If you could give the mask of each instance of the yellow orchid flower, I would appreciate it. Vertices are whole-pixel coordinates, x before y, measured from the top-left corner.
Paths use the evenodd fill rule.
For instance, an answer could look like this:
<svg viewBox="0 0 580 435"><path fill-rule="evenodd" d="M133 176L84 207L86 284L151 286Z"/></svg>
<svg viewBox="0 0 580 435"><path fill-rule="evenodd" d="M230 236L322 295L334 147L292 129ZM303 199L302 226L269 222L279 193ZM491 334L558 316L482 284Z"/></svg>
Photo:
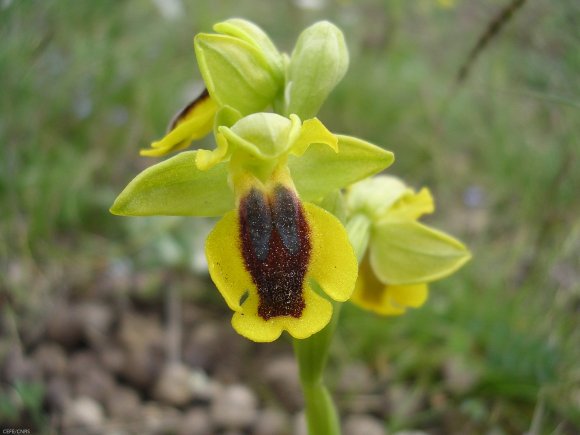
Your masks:
<svg viewBox="0 0 580 435"><path fill-rule="evenodd" d="M230 112L222 108L216 116L221 121L216 136L217 147L213 150L201 150L185 152L147 169L132 181L118 197L110 211L122 215L170 215L223 216L209 235L205 246L210 275L228 305L235 312L231 323L238 333L254 341L265 342L276 340L284 330L296 338L303 339L321 330L331 319L332 305L326 298L344 302L351 296L356 280L358 265L344 228L336 217L307 200L319 200L327 194L383 169L393 161L392 154L359 139L331 134L316 117L303 122L294 114L288 118L272 113L256 113L234 121ZM234 123L229 127L226 120Z"/></svg>
<svg viewBox="0 0 580 435"><path fill-rule="evenodd" d="M423 215L434 212L434 202L430 191L425 188L416 193L395 177L379 176L372 179L362 181L352 186L347 193L347 202L350 214L366 220L369 224L368 249L360 265L358 278L351 301L361 307L383 315L399 315L405 313L407 308L415 308L424 304L428 297L428 283L445 277L453 273L469 260L471 256L468 250L461 242L442 232L428 227L416 221Z"/></svg>

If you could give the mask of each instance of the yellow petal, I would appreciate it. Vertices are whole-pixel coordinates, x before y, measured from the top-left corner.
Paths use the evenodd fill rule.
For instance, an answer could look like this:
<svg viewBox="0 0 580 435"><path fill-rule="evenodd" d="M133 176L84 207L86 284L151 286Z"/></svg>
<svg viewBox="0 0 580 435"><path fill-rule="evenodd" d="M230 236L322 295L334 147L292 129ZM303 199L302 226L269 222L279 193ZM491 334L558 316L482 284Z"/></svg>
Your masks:
<svg viewBox="0 0 580 435"><path fill-rule="evenodd" d="M356 305L381 315L403 315L408 307L416 308L422 305L426 301L428 294L428 289L427 284L397 285L386 285L379 281L373 271L367 255L361 263L356 285L351 301Z"/></svg>
<svg viewBox="0 0 580 435"><path fill-rule="evenodd" d="M338 138L334 135L316 118L312 118L303 122L298 136L292 147L292 154L300 156L306 151L311 144L316 143L326 144L336 152L338 152ZM291 117L295 117L295 115L291 115Z"/></svg>
<svg viewBox="0 0 580 435"><path fill-rule="evenodd" d="M345 229L337 218L319 207L305 202L304 207L311 232L311 241L312 245L311 260L308 273L332 299L343 302L349 299L354 288L358 270L358 266L356 258Z"/></svg>
<svg viewBox="0 0 580 435"><path fill-rule="evenodd" d="M206 254L210 276L229 306L233 310L240 310L240 300L247 291L256 290L249 273L246 271L243 259L241 255L241 243L239 239L239 226L236 211L230 211L219 221L209 235L206 242Z"/></svg>
<svg viewBox="0 0 580 435"><path fill-rule="evenodd" d="M180 112L170 126L170 130L167 135L160 140L152 143L150 149L141 150L140 154L144 156L161 156L171 152L186 148L190 145L190 142L204 137L212 130L214 117L217 110L217 104L208 96L201 96Z"/></svg>
<svg viewBox="0 0 580 435"><path fill-rule="evenodd" d="M242 305L241 310L235 313L232 318L232 326L240 335L257 342L270 342L276 340L285 329L294 338L303 339L308 337L324 328L330 321L332 314L332 306L330 302L318 295L305 283L303 296L305 301L305 307L300 318L289 316L279 316L265 320L258 315L258 296L256 291L252 291Z"/></svg>
<svg viewBox="0 0 580 435"><path fill-rule="evenodd" d="M386 285L380 282L377 278L372 270L368 257L365 257L361 262L356 283L355 290L350 300L351 302L360 307L382 315L399 315L404 313L404 310L399 307L394 307L386 296Z"/></svg>
<svg viewBox="0 0 580 435"><path fill-rule="evenodd" d="M423 188L417 193L406 192L391 208L388 213L388 219L415 220L425 214L429 214L434 212L434 201L430 191L428 188Z"/></svg>
<svg viewBox="0 0 580 435"><path fill-rule="evenodd" d="M389 285L386 289L386 293L394 305L402 307L411 307L416 308L422 306L428 298L428 285L423 283L424 284L402 285Z"/></svg>
<svg viewBox="0 0 580 435"><path fill-rule="evenodd" d="M228 153L228 143L223 134L218 132L216 136L216 141L217 145L214 150L208 150L202 149L198 150L196 157L196 165L199 170L205 171L213 167L225 159Z"/></svg>

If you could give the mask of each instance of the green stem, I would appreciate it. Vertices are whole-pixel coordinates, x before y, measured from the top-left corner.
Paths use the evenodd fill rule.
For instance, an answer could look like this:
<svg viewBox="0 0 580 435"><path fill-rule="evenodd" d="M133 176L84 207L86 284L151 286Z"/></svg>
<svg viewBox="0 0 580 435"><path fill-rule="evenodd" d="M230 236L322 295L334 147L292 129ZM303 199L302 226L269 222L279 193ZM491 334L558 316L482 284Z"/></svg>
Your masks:
<svg viewBox="0 0 580 435"><path fill-rule="evenodd" d="M333 313L331 321L324 329L308 338L303 340L294 339L294 351L298 362L300 378L305 400L306 418L309 435L341 435L339 415L330 394L324 383L323 373L328 359L328 352L337 326L342 304L337 302L333 302ZM361 215L355 215L347 222L346 229L357 258L360 263L368 244L370 223L367 218ZM320 293L317 283L312 282L314 289Z"/></svg>

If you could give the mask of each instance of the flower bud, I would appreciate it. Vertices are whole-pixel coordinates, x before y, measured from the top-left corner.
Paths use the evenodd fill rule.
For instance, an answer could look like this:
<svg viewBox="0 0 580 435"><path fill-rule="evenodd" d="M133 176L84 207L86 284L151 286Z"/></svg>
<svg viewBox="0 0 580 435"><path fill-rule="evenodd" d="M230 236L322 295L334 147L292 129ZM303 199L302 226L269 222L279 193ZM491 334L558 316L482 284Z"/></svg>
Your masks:
<svg viewBox="0 0 580 435"><path fill-rule="evenodd" d="M263 110L272 103L281 90L284 82L283 77L283 60L273 44L268 37L260 28L249 22L239 19L233 19L215 25L214 28L219 34L210 34L202 33L195 36L194 45L200 70L211 97L216 100L219 106L230 106L237 110L244 115Z"/></svg>
<svg viewBox="0 0 580 435"><path fill-rule="evenodd" d="M300 36L291 57L288 74L288 81L286 91L286 114L294 113L303 119L311 118L315 116L329 94L343 77L348 67L349 57L343 34L335 25L326 21L321 21L304 30Z"/></svg>

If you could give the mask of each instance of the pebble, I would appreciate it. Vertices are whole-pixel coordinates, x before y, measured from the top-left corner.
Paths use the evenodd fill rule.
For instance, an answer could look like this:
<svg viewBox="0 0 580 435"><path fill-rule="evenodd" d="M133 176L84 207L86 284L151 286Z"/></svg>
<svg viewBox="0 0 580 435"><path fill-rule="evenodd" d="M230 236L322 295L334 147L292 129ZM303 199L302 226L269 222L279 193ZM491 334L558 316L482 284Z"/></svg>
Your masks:
<svg viewBox="0 0 580 435"><path fill-rule="evenodd" d="M293 428L292 435L309 435L307 425L305 411L300 411L294 415L292 423L292 430Z"/></svg>
<svg viewBox="0 0 580 435"><path fill-rule="evenodd" d="M216 392L215 398L211 405L210 410L211 417L213 421L217 426L229 429L242 429L251 426L257 418L257 399L253 392L246 386L238 384L224 387Z"/></svg>
<svg viewBox="0 0 580 435"><path fill-rule="evenodd" d="M114 389L115 382L111 374L99 366L88 368L82 376L78 376L74 385L74 389L75 395L89 397L101 403L105 401L109 394L111 394Z"/></svg>
<svg viewBox="0 0 580 435"><path fill-rule="evenodd" d="M115 343L110 343L104 347L99 354L99 359L100 363L104 366L104 368L114 374L118 374L122 371L125 364L125 353L121 347Z"/></svg>
<svg viewBox="0 0 580 435"><path fill-rule="evenodd" d="M141 401L137 393L133 389L123 386L116 386L116 388L112 389L105 401L105 405L108 415L114 419L118 419L122 421L130 421L139 417L141 409Z"/></svg>
<svg viewBox="0 0 580 435"><path fill-rule="evenodd" d="M151 315L143 315L130 312L124 314L118 332L118 339L120 344L131 352L139 353L148 352L154 348L163 350L164 346L164 334L158 317Z"/></svg>
<svg viewBox="0 0 580 435"><path fill-rule="evenodd" d="M183 406L192 400L193 396L192 379L190 371L186 366L180 363L173 363L167 365L163 370L153 390L153 397L157 400L175 406Z"/></svg>
<svg viewBox="0 0 580 435"><path fill-rule="evenodd" d="M93 302L88 302L78 306L78 313L81 319L83 336L93 347L105 344L109 337L109 333L113 322L113 313L109 307L103 303Z"/></svg>
<svg viewBox="0 0 580 435"><path fill-rule="evenodd" d="M14 346L9 350L5 356L3 356L4 360L1 364L1 368L0 373L4 379L9 380L10 384L16 381L39 382L41 377L41 370L34 360L24 355L18 347Z"/></svg>
<svg viewBox="0 0 580 435"><path fill-rule="evenodd" d="M200 325L192 331L186 342L183 357L185 362L190 366L202 368L206 370L211 369L224 350L219 325L214 322L207 322Z"/></svg>
<svg viewBox="0 0 580 435"><path fill-rule="evenodd" d="M63 423L66 433L101 433L103 422L104 424L104 413L102 408L98 402L88 397L79 397L71 401L64 411Z"/></svg>
<svg viewBox="0 0 580 435"><path fill-rule="evenodd" d="M121 377L137 388L145 392L149 390L154 384L158 378L162 370L165 359L163 353L153 350L142 350L128 350L125 355L124 359L124 365L120 373Z"/></svg>
<svg viewBox="0 0 580 435"><path fill-rule="evenodd" d="M168 434L177 432L181 419L181 415L176 409L158 404L153 402L149 402L144 405L140 414L144 428L138 433L155 434Z"/></svg>
<svg viewBox="0 0 580 435"><path fill-rule="evenodd" d="M47 381L46 385L45 400L49 409L60 414L64 411L72 397L71 387L65 377L54 377Z"/></svg>
<svg viewBox="0 0 580 435"><path fill-rule="evenodd" d="M393 384L387 391L388 412L393 416L398 418L405 419L409 418L416 414L420 410L423 397L421 393L418 390L414 390L402 384Z"/></svg>
<svg viewBox="0 0 580 435"><path fill-rule="evenodd" d="M177 433L180 435L207 435L215 433L211 419L206 410L202 409L194 408L185 413L179 426Z"/></svg>
<svg viewBox="0 0 580 435"><path fill-rule="evenodd" d="M366 394L372 392L376 384L373 378L373 376L368 366L362 362L360 363L352 363L346 366L341 372L338 389L343 392L354 394Z"/></svg>
<svg viewBox="0 0 580 435"><path fill-rule="evenodd" d="M253 435L289 435L288 427L289 425L288 419L283 412L275 409L267 408L259 413L256 422L254 426Z"/></svg>
<svg viewBox="0 0 580 435"><path fill-rule="evenodd" d="M77 306L61 303L56 305L51 309L47 320L46 329L46 333L48 338L60 344L66 348L71 348L78 344L82 338L82 328L81 317L79 314Z"/></svg>
<svg viewBox="0 0 580 435"><path fill-rule="evenodd" d="M264 377L269 387L274 393L276 397L285 408L291 412L296 412L302 409L304 404L297 363L293 356L282 356L280 357L274 357L265 363Z"/></svg>
<svg viewBox="0 0 580 435"><path fill-rule="evenodd" d="M450 391L458 395L465 394L475 386L479 379L477 372L461 358L454 357L446 360L443 366L443 372L446 384Z"/></svg>
<svg viewBox="0 0 580 435"><path fill-rule="evenodd" d="M375 418L365 415L351 415L344 421L344 435L386 435L384 424Z"/></svg>
<svg viewBox="0 0 580 435"><path fill-rule="evenodd" d="M32 357L36 362L45 378L59 376L63 376L67 369L67 357L62 347L57 343L42 343L35 351Z"/></svg>

